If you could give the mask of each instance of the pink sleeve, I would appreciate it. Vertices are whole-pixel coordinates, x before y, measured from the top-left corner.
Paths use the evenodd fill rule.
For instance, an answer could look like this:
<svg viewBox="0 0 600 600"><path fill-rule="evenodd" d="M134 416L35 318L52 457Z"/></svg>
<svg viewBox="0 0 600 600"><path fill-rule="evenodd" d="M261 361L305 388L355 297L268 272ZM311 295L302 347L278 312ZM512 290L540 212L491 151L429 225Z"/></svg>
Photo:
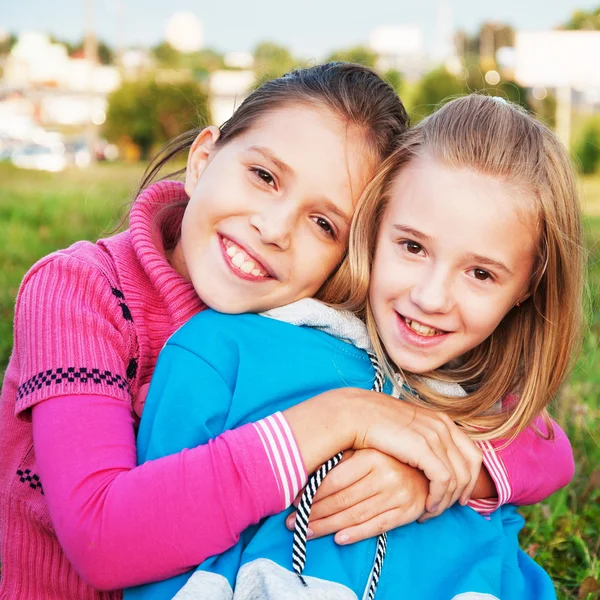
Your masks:
<svg viewBox="0 0 600 600"><path fill-rule="evenodd" d="M536 428L545 436L549 432L540 416L534 420L533 425L523 431L507 446L505 440L498 440L481 442L480 446L483 452L483 462L495 483L498 494L497 499L473 500L468 504L479 512L488 513L507 503L518 505L534 504L543 500L570 482L574 473L574 460L571 445L564 431L553 421L554 439L549 441L536 432Z"/></svg>
<svg viewBox="0 0 600 600"><path fill-rule="evenodd" d="M136 466L136 449L132 414L128 403L107 396L71 395L47 400L34 406L32 415L35 452L53 525L65 553L78 573L91 585L100 589L116 589L168 578L191 568L211 555L223 552L235 544L243 530L264 517L281 511L304 483L305 472L286 470L286 454L297 453L297 446L284 418L279 414L225 433L205 445ZM280 443L262 441L266 430Z"/></svg>

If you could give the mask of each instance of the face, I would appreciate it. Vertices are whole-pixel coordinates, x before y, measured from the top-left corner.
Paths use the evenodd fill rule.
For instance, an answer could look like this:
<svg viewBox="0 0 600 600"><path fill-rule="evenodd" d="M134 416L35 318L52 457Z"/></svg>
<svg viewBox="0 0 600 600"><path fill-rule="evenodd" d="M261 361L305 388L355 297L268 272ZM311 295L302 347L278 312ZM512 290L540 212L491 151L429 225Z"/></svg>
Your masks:
<svg viewBox="0 0 600 600"><path fill-rule="evenodd" d="M357 133L350 132L329 113L315 108L298 107L274 110L259 120L251 129L220 147L215 145L220 130L210 127L201 133L191 150L186 177L186 191L191 198L183 218L181 239L172 257L173 266L192 282L198 294L208 306L225 313L259 312L314 295L339 263L346 249L354 202L362 190L369 174L365 167L364 150Z"/></svg>
<svg viewBox="0 0 600 600"><path fill-rule="evenodd" d="M468 169L453 170L427 157L414 159L396 178L391 189L390 200L383 216L378 236L370 288L370 302L383 343L392 360L400 369L419 374L427 373L461 356L485 340L514 305L525 298L535 259L536 238L530 199L505 183Z"/></svg>

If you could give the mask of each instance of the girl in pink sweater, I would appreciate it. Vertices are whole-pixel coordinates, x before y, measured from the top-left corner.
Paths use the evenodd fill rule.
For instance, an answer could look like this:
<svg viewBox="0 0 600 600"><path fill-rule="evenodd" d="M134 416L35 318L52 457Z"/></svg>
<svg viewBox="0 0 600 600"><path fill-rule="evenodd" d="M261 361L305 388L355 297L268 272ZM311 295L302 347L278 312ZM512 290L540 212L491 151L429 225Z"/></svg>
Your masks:
<svg viewBox="0 0 600 600"><path fill-rule="evenodd" d="M96 243L80 242L40 260L25 277L16 302L13 351L3 384L0 411L0 527L2 571L0 599L119 599L121 587L169 577L233 545L246 527L285 508L310 471L339 450L361 446L370 427L378 427L380 448L426 472L431 482L430 510L449 504L456 494L473 497L481 455L461 431L429 410L409 408L367 392L337 390L306 401L290 415L268 420L284 446L264 444L252 424L223 434L209 444L136 467L134 401L150 379L160 347L177 328L206 305L231 313L264 310L313 295L325 300L346 268L345 253L354 204L377 165L389 154L395 137L406 128L406 113L392 89L368 69L352 65L330 64L300 71L271 82L253 92L221 130L213 127L188 133L166 149L167 158L189 148L185 185L165 181L148 187L152 170L132 210L129 230ZM393 472L409 487L419 474L386 456L378 472ZM294 447L302 459L302 477L281 459ZM557 435L558 442L544 442L547 451L570 457L568 443ZM480 496L496 495L492 481L483 471ZM434 427L439 443L422 444ZM569 475L567 467L552 483L557 488ZM388 405L385 421L373 406ZM376 491L382 498L390 488L384 482ZM275 473L272 462L284 465Z"/></svg>

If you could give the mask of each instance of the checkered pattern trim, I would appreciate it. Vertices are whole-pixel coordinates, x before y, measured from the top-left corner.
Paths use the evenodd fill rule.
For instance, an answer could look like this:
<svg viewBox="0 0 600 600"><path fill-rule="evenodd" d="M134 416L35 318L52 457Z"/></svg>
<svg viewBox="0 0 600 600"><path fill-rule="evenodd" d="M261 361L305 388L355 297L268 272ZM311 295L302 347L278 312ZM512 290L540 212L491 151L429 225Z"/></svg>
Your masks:
<svg viewBox="0 0 600 600"><path fill-rule="evenodd" d="M34 473L29 469L22 470L20 469L15 472L19 477L21 483L29 484L29 487L33 489L39 489L39 490L43 496L44 494L43 488L38 475Z"/></svg>
<svg viewBox="0 0 600 600"><path fill-rule="evenodd" d="M118 374L114 374L106 370L102 371L99 369L90 369L86 367L70 367L63 368L50 369L41 372L34 376L18 387L17 396L17 400L20 400L26 396L31 394L45 386L49 386L54 384L69 383L100 384L112 386L116 386L120 389L127 389L127 380Z"/></svg>

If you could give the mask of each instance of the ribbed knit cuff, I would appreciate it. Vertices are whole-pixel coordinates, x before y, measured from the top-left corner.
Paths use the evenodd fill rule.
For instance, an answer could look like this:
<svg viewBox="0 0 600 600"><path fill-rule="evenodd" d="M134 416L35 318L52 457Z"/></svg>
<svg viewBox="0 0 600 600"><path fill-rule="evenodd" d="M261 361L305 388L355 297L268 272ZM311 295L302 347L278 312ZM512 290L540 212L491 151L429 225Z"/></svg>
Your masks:
<svg viewBox="0 0 600 600"><path fill-rule="evenodd" d="M290 506L307 481L306 471L295 439L289 425L280 411L253 424L260 437L280 492L284 508Z"/></svg>
<svg viewBox="0 0 600 600"><path fill-rule="evenodd" d="M483 441L478 444L483 453L483 464L487 469L496 487L497 493L497 498L491 499L473 499L469 501L468 505L482 515L489 514L501 506L509 501L512 495L512 489L507 470L501 458L496 452L490 441Z"/></svg>

